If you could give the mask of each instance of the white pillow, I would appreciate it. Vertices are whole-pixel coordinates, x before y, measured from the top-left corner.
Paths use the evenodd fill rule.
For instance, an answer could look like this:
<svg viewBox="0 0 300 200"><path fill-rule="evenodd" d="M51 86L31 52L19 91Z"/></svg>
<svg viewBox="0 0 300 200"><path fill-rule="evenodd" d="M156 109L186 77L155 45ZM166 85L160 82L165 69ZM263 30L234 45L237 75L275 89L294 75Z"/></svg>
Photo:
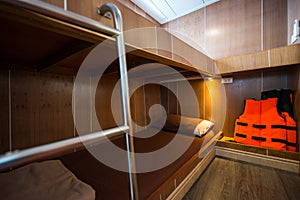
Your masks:
<svg viewBox="0 0 300 200"><path fill-rule="evenodd" d="M198 136L202 137L207 133L214 127L214 123L210 121L206 120L201 121L199 124L198 124L194 130L194 134Z"/></svg>

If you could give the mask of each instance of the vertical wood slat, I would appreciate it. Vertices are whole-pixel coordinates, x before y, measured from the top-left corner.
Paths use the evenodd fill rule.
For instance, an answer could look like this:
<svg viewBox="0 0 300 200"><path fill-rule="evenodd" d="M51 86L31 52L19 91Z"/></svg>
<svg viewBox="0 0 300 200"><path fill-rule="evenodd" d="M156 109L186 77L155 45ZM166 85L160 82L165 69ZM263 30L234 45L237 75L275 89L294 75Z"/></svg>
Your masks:
<svg viewBox="0 0 300 200"><path fill-rule="evenodd" d="M119 75L116 73L112 74L108 74L102 75L102 76L98 83L98 88L97 86L95 98L91 97L91 101L95 101L95 110L98 118L93 120L95 125L94 128L99 129L99 127L96 127L96 123L100 123L101 129L99 130L104 130L110 128L116 127L118 125L122 125L123 123L123 116L122 112L121 107L120 84L117 84L119 79ZM113 90L115 90L114 93L115 96L113 96ZM98 130L93 130L96 131Z"/></svg>
<svg viewBox="0 0 300 200"><path fill-rule="evenodd" d="M248 53L256 52L260 50L261 37L260 16L261 16L260 9L261 4L259 0L248 0L244 1L228 0L222 0L206 8L206 26L205 33L206 49L209 55L215 58L219 58Z"/></svg>
<svg viewBox="0 0 300 200"><path fill-rule="evenodd" d="M57 6L61 8L64 8L64 0L41 0L43 1L50 4Z"/></svg>
<svg viewBox="0 0 300 200"><path fill-rule="evenodd" d="M9 71L7 70L0 70L0 125L1 129L0 134L0 154L4 153L8 151L9 151L10 145L9 134Z"/></svg>
<svg viewBox="0 0 300 200"><path fill-rule="evenodd" d="M149 116L149 111L152 105L158 104L161 105L160 87L159 85L153 84L146 84L144 88L145 103L146 115L146 122L148 125L151 121L149 120L156 120L160 118L162 113L161 112L160 110L155 110L157 109L152 110L153 114L152 119L149 118L152 116Z"/></svg>
<svg viewBox="0 0 300 200"><path fill-rule="evenodd" d="M56 75L48 75L40 73L16 71L12 71L11 75L12 113L12 145L13 149L21 149L64 139L73 137L74 128L72 113L72 96L73 78Z"/></svg>
<svg viewBox="0 0 300 200"><path fill-rule="evenodd" d="M237 55L256 52L261 50L261 45L266 49L287 45L286 37L290 38L291 32L290 24L288 25L289 29L289 35L286 30L287 24L287 15L289 15L289 19L288 23L292 23L290 18L300 18L298 8L300 5L299 0L294 1L292 0L248 0L244 1L230 0L223 0L180 18L163 25L170 30L173 29L193 40L205 50L212 58L217 59ZM263 13L261 16L261 9L263 9ZM288 10L287 8L287 4L289 4Z"/></svg>
<svg viewBox="0 0 300 200"><path fill-rule="evenodd" d="M263 33L263 50L284 46L287 44L287 28L286 30L287 24L287 0L263 0Z"/></svg>

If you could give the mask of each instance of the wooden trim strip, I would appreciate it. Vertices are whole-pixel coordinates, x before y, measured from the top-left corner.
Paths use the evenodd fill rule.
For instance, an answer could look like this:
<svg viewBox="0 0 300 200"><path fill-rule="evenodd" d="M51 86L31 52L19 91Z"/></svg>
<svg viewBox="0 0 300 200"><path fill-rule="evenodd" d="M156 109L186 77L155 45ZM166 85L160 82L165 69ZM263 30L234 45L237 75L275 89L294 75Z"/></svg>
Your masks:
<svg viewBox="0 0 300 200"><path fill-rule="evenodd" d="M297 173L298 173L299 167L299 161L298 161L287 159L276 157L265 155L254 153L243 151L232 149L229 148L216 146L216 156L225 157L223 158L228 158L241 161L255 164L265 166L292 172Z"/></svg>

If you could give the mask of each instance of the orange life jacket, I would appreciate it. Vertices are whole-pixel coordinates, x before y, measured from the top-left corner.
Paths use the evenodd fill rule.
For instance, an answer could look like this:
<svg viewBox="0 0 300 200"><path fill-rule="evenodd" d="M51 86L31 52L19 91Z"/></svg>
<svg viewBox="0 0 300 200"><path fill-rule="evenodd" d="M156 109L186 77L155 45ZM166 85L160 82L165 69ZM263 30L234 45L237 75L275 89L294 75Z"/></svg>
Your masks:
<svg viewBox="0 0 300 200"><path fill-rule="evenodd" d="M287 112L283 112L282 115L286 122L286 127L285 127L287 134L287 143L286 141L287 146L287 150L290 151L296 152L296 146L297 136L296 131L297 131L296 127L296 123L292 117Z"/></svg>
<svg viewBox="0 0 300 200"><path fill-rule="evenodd" d="M285 150L296 151L296 124L294 120L290 117L289 117L288 113L284 113L282 118L279 114L276 107L277 102L277 98L271 98L264 100L251 100L253 99L246 100L246 103L244 112L236 121L235 131L234 136L235 141L240 143L271 148L281 150Z"/></svg>

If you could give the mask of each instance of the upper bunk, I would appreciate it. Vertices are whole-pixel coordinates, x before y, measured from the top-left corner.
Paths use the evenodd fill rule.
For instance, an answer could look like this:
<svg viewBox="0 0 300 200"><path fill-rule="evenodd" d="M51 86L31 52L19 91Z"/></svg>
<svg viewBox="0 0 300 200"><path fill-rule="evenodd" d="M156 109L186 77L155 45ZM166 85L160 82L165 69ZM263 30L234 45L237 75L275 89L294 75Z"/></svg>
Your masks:
<svg viewBox="0 0 300 200"><path fill-rule="evenodd" d="M0 21L4 28L0 34L2 47L0 51L1 57L2 68L24 68L38 71L74 75L77 73L81 64L89 53L101 42L106 42L102 47L104 52L116 53L116 48L114 35L118 33L112 28L100 22L46 3L41 1L30 0L14 1L4 0L0 2ZM176 42L190 55L198 60L190 62L181 55L175 52L168 52L169 56L165 56L166 52L158 47L157 42L151 47L144 48L135 43L134 34L127 37L125 33L127 67L130 69L136 66L148 63L158 63L172 67L186 76L199 76L199 74L206 76L213 76L214 68L214 63L212 59L178 39ZM156 75L162 73L161 67L157 67L155 70L146 68L144 74ZM156 38L163 36L170 40L171 35L165 31L156 31ZM111 65L110 71L117 71L117 59Z"/></svg>

